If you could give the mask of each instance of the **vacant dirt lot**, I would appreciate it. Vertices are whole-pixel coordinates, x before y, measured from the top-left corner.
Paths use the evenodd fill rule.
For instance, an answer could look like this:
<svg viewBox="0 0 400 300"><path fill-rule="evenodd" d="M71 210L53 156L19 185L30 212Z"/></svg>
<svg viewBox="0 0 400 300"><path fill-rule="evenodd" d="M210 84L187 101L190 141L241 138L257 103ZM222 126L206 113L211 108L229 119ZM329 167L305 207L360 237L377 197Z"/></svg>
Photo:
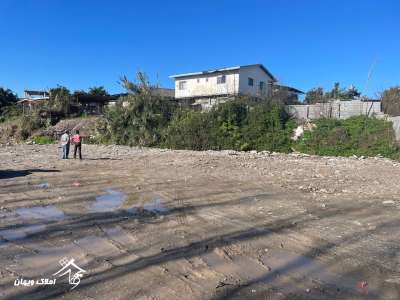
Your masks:
<svg viewBox="0 0 400 300"><path fill-rule="evenodd" d="M84 160L59 160L56 146L21 145L0 147L0 298L31 299L61 298L66 299L364 299L400 299L400 164L386 159L329 158L261 153L168 151L109 146L83 146ZM81 279L73 276L78 270L72 268L70 285L68 275L54 275L62 266L59 262L72 260L83 270ZM55 284L39 284L41 278L57 279Z"/></svg>

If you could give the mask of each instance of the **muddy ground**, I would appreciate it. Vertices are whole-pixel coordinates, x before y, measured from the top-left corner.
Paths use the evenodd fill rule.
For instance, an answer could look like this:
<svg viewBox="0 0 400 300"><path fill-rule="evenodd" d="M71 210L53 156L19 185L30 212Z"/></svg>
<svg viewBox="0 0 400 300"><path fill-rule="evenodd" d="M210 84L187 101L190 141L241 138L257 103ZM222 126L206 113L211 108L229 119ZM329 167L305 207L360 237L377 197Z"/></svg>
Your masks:
<svg viewBox="0 0 400 300"><path fill-rule="evenodd" d="M20 145L0 147L0 299L290 299L400 299L400 164L383 158L337 158L261 153L171 151L110 146L83 145L84 160L59 160L57 146ZM71 289L79 280L73 276L78 270L71 266L71 285L67 275L53 275L72 259L84 271L76 288ZM41 278L57 279L55 284L39 284Z"/></svg>

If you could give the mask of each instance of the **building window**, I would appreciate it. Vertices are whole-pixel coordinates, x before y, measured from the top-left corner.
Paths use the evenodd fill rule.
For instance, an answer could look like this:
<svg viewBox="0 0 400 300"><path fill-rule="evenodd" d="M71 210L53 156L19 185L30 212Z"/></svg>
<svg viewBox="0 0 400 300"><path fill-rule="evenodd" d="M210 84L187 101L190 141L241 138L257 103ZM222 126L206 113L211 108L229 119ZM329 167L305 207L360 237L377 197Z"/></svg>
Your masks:
<svg viewBox="0 0 400 300"><path fill-rule="evenodd" d="M178 85L179 90L185 90L186 88L186 81L180 81L179 80Z"/></svg>
<svg viewBox="0 0 400 300"><path fill-rule="evenodd" d="M205 78L206 82L208 82L208 77Z"/></svg>
<svg viewBox="0 0 400 300"><path fill-rule="evenodd" d="M250 86L254 86L254 79L249 77L248 80L248 85Z"/></svg>
<svg viewBox="0 0 400 300"><path fill-rule="evenodd" d="M197 82L198 83L200 83L200 79L198 77Z"/></svg>
<svg viewBox="0 0 400 300"><path fill-rule="evenodd" d="M224 75L220 76L218 76L217 79L217 84L222 84L226 83L226 76Z"/></svg>

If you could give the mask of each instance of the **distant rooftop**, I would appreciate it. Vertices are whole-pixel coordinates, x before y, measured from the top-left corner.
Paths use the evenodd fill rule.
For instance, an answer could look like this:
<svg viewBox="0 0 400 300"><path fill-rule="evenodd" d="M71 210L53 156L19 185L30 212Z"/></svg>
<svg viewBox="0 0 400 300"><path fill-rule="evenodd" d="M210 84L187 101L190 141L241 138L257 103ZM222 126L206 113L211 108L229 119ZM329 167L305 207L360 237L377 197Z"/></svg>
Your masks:
<svg viewBox="0 0 400 300"><path fill-rule="evenodd" d="M250 65L245 65L230 67L216 69L197 72L179 74L170 76L170 78L177 78L194 76L210 74L217 73L221 73L229 71L238 70L244 68L254 67L258 66L259 67L276 82L277 81L275 77L261 64L252 64Z"/></svg>
<svg viewBox="0 0 400 300"><path fill-rule="evenodd" d="M26 97L33 96L38 96L42 97L45 96L49 96L49 92L45 91L33 90L24 90L24 93Z"/></svg>
<svg viewBox="0 0 400 300"><path fill-rule="evenodd" d="M286 90L292 92L300 94L304 94L304 92L295 88L283 85L275 84L271 85L276 88Z"/></svg>

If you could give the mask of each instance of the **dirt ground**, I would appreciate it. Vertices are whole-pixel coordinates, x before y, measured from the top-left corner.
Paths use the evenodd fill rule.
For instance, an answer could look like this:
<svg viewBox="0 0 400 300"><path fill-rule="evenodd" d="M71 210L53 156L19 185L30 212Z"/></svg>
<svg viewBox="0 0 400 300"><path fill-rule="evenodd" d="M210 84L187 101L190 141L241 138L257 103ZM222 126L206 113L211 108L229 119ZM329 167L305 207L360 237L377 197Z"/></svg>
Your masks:
<svg viewBox="0 0 400 300"><path fill-rule="evenodd" d="M0 298L5 299L325 299L400 299L400 164L383 158L342 158L316 157L297 154L218 152L173 151L110 146L83 145L83 161L59 159L57 146L18 145L0 147ZM67 275L53 275L72 260L82 271L71 265L71 284ZM41 278L57 279L55 284L39 284ZM83 277L73 277L77 273Z"/></svg>

